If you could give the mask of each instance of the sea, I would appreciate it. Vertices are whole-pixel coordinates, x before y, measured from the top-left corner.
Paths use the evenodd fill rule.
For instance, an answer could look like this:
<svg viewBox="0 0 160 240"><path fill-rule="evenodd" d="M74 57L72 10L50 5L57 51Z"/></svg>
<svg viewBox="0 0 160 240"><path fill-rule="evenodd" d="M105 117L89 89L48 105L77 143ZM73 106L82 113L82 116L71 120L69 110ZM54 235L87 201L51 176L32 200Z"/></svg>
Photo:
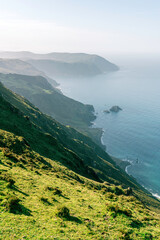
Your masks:
<svg viewBox="0 0 160 240"><path fill-rule="evenodd" d="M120 67L119 71L87 78L62 79L58 79L63 93L72 98L87 104L92 104L95 109L95 113L97 117L92 127L98 127L103 128L104 132L102 137L102 141L106 146L106 151L111 155L125 161L129 161L131 165L126 167L126 172L136 178L138 182L151 192L155 196L160 198L160 56L156 55L136 55L130 56L124 55L114 56L110 56L110 60L115 63ZM113 105L117 105L123 110L116 113L105 113L104 110L109 110Z"/></svg>

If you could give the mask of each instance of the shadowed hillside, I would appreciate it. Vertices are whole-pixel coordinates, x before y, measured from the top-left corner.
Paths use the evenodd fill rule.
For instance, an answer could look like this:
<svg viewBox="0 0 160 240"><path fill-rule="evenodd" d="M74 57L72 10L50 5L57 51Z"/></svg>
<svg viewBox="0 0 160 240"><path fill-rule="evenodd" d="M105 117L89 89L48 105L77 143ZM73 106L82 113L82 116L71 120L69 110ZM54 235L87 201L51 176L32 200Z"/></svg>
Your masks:
<svg viewBox="0 0 160 240"><path fill-rule="evenodd" d="M87 134L94 139L94 141L101 145L100 139L101 137L101 129L89 128L91 126L91 122L96 118L94 114L94 109L92 105L86 105L67 97L60 93L55 90L49 82L45 78L38 76L29 76L14 74L0 74L0 81L7 87L17 93L23 96L29 100L43 112L51 116L60 122L66 125L69 125L86 134Z"/></svg>
<svg viewBox="0 0 160 240"><path fill-rule="evenodd" d="M46 75L42 71L37 69L29 63L26 62L18 59L0 59L0 73L6 73L4 74L12 73L25 75L32 76L42 76L46 78L54 87L57 87L59 85L56 81L51 78L50 78Z"/></svg>

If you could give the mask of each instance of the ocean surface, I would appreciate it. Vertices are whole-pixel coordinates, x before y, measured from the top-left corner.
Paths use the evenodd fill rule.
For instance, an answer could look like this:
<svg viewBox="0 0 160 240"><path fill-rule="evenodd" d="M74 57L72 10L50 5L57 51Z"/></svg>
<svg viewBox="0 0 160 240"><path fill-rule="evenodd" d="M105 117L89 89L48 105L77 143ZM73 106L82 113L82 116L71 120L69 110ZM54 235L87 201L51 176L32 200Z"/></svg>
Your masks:
<svg viewBox="0 0 160 240"><path fill-rule="evenodd" d="M106 146L107 152L115 157L130 161L132 165L127 167L128 174L134 176L140 184L141 184L156 196L160 196L160 57L148 56L143 57L130 57L116 58L115 56L114 62L120 66L120 70L116 72L111 73L89 78L65 79L59 79L63 93L68 96L87 104L93 104L97 117L94 126L104 128L104 133L102 139L103 142ZM107 114L102 111L110 109L114 105L120 106L123 110L118 113L111 113Z"/></svg>

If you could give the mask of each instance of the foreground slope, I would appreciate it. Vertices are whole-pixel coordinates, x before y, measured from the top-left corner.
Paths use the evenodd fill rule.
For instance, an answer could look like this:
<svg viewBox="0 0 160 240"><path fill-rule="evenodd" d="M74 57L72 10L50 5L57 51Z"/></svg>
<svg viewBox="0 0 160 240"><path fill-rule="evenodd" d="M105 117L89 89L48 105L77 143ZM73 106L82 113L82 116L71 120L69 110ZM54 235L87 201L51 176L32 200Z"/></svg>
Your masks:
<svg viewBox="0 0 160 240"><path fill-rule="evenodd" d="M81 134L72 128L61 125L50 117L43 114L25 99L15 94L7 89L0 83L0 128L13 133L24 138L28 145L36 152L43 156L60 163L75 172L88 178L101 182L106 181L111 184L120 185L125 188L132 187L134 194L150 207L159 207L159 201L152 197L151 194L144 189L132 178L119 168L106 152L104 151L89 138Z"/></svg>
<svg viewBox="0 0 160 240"><path fill-rule="evenodd" d="M23 96L26 98L36 106L43 112L51 116L60 122L66 125L70 125L84 133L86 133L94 139L97 143L101 145L100 139L101 135L101 129L89 128L93 120L95 120L94 109L92 105L86 105L67 97L60 93L55 90L48 82L44 77L38 76L28 76L16 74L0 74L0 80L6 87Z"/></svg>
<svg viewBox="0 0 160 240"><path fill-rule="evenodd" d="M152 239L160 239L160 219L158 214L146 208L133 194L128 192L120 187L116 187L108 182L100 183L90 180L75 173L60 165L54 161L44 157L33 151L24 138L5 131L0 130L0 238L8 240L11 239L24 239L28 240L33 239L37 240L42 239L82 239L99 240L106 239L110 240L121 239L147 240Z"/></svg>

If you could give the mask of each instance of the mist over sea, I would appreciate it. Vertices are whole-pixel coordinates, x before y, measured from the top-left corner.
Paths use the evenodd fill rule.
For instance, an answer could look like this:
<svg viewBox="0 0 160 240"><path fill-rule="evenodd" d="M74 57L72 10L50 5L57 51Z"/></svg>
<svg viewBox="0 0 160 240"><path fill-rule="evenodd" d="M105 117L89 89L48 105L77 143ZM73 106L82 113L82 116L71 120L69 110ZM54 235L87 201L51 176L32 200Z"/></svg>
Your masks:
<svg viewBox="0 0 160 240"><path fill-rule="evenodd" d="M103 142L106 145L108 153L116 157L123 159L129 159L133 164L127 168L128 173L134 176L138 181L141 184L154 194L159 195L160 197L160 56L122 57L113 58L115 63L117 63L120 67L119 71L90 78L76 79L59 79L63 93L68 96L85 103L94 105L97 116L95 123L95 127L100 127L104 129ZM119 105L123 110L118 113L111 113L107 114L103 112L103 111L115 105Z"/></svg>

